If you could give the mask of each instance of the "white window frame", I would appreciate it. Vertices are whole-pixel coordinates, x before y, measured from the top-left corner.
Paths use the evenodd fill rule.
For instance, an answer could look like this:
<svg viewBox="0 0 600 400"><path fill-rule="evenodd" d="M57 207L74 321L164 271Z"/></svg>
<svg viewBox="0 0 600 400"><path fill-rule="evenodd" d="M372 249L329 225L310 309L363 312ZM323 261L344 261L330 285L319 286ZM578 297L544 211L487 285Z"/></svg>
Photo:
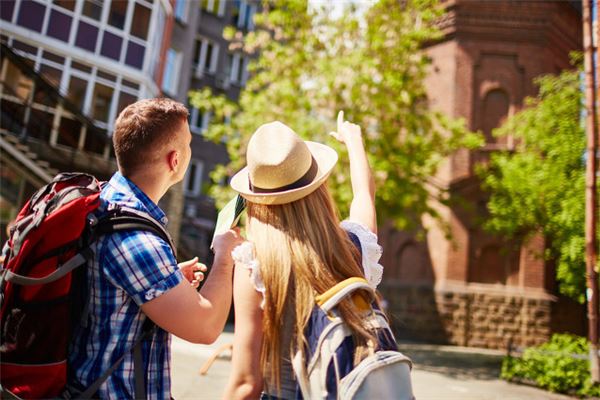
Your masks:
<svg viewBox="0 0 600 400"><path fill-rule="evenodd" d="M247 17L248 23L247 21L246 28L249 32L250 31L254 30L254 20L253 18L255 14L257 9L256 5L250 4L248 4L248 7L246 12L250 14L250 17Z"/></svg>
<svg viewBox="0 0 600 400"><path fill-rule="evenodd" d="M237 78L239 74L240 62L240 53L232 53L231 55L230 76L230 81L233 83L238 83Z"/></svg>
<svg viewBox="0 0 600 400"><path fill-rule="evenodd" d="M217 69L218 63L219 52L220 48L219 44L207 38L199 36L195 39L201 43L200 51L198 60L194 60L196 70L195 74L197 78L201 78L204 73L215 74ZM207 62L207 58L206 60L209 45L212 46L211 58L208 62L208 68L206 68Z"/></svg>
<svg viewBox="0 0 600 400"><path fill-rule="evenodd" d="M96 20L82 14L83 6L83 1L77 1L73 11L61 7L52 3L46 5L50 10L47 10L43 24L41 35L47 36L47 32L51 10L56 10L71 17L71 25L68 43L60 41L71 47L76 47L75 44L77 32L77 27L81 20L99 29L98 33L98 37L95 49L92 53L98 56L107 58L113 62L117 62L123 65L125 60L127 43L131 41L144 47L147 53L152 46L148 39L152 35L148 34L146 41L130 34L130 32L135 6L135 2L150 9L151 14L149 24L149 32L152 28L152 23L154 18L156 18L157 10L149 3L143 0L137 0L128 3L123 30L108 24L108 15L110 11L110 3L103 3L100 20ZM119 61L100 55L103 38L102 33L103 31L107 31L122 38L123 41ZM21 1L16 2L13 18L16 18L20 8ZM149 54L145 54L144 65L148 58L152 58ZM145 65L140 69L145 71ZM88 53L89 50L82 50ZM162 41L162 35L155 35L161 37ZM16 20L12 23L16 24Z"/></svg>
<svg viewBox="0 0 600 400"><path fill-rule="evenodd" d="M182 61L182 53L170 47L167 51L167 55L163 73L162 89L170 94L177 94L179 81L180 72Z"/></svg>
<svg viewBox="0 0 600 400"><path fill-rule="evenodd" d="M248 5L246 1L244 0L240 0L238 12L238 16L237 27L240 28L244 28L247 9L248 9Z"/></svg>
<svg viewBox="0 0 600 400"><path fill-rule="evenodd" d="M207 0L207 3L206 8L201 7L201 9L213 14L215 14L220 17L224 17L225 11L226 0ZM215 6L217 2L218 3L218 7L215 13ZM201 5L202 7L202 2Z"/></svg>
<svg viewBox="0 0 600 400"><path fill-rule="evenodd" d="M174 11L174 15L177 21L181 22L186 23L188 22L189 8L189 6L191 2L190 0L176 0L175 3Z"/></svg>
<svg viewBox="0 0 600 400"><path fill-rule="evenodd" d="M209 111L202 111L197 108L193 107L190 114L190 130L194 133L200 135L204 135L209 127L210 122L212 118L212 113Z"/></svg>
<svg viewBox="0 0 600 400"><path fill-rule="evenodd" d="M231 57L230 74L230 81L240 86L246 85L245 84L248 76L247 69L249 58L241 53L237 52L235 53L231 53L232 59ZM241 73L239 72L242 68Z"/></svg>
<svg viewBox="0 0 600 400"><path fill-rule="evenodd" d="M204 164L201 160L197 159L191 159L188 168L185 175L184 186L184 193L189 196L196 197L201 193L202 179ZM193 164L196 170L196 174L192 177L190 173ZM193 179L192 186L191 190L187 189L190 185L190 179Z"/></svg>

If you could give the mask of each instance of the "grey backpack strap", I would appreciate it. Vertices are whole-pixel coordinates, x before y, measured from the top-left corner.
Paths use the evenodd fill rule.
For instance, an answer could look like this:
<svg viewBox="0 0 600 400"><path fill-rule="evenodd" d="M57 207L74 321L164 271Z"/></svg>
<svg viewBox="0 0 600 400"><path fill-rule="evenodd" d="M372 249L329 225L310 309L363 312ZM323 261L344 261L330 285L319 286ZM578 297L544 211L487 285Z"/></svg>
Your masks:
<svg viewBox="0 0 600 400"><path fill-rule="evenodd" d="M141 346L141 340L134 345L133 351L134 370L135 392L135 398L139 400L146 400L146 375L143 366L143 358Z"/></svg>
<svg viewBox="0 0 600 400"><path fill-rule="evenodd" d="M112 374L123 361L126 355L130 353L133 349L134 357L135 399L146 399L145 382L145 374L143 366L143 361L141 349L142 341L150 336L154 331L155 324L147 318L144 322L142 333L136 340L132 346L125 351L123 353L112 365L83 392L77 395L77 399L92 399L101 386Z"/></svg>
<svg viewBox="0 0 600 400"><path fill-rule="evenodd" d="M120 223L114 226L115 228L120 230L134 227L143 230L152 231L164 240L169 244L176 258L177 255L175 243L173 241L169 233L162 224L147 213L136 209L120 206L118 211L116 221ZM128 225L129 222L133 225Z"/></svg>
<svg viewBox="0 0 600 400"><path fill-rule="evenodd" d="M10 391L6 389L0 385L0 398L2 398L4 400L24 400L24 399L16 395Z"/></svg>

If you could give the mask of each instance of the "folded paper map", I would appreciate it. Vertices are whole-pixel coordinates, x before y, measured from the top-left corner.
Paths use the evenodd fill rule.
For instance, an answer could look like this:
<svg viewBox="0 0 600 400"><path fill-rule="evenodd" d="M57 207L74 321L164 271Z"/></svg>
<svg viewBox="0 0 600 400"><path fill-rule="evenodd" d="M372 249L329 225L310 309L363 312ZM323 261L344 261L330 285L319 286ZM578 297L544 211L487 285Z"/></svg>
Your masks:
<svg viewBox="0 0 600 400"><path fill-rule="evenodd" d="M216 236L226 232L237 225L242 214L246 206L245 199L239 195L237 195L228 202L218 214L216 224L215 230L211 244L211 249L213 248L213 244Z"/></svg>

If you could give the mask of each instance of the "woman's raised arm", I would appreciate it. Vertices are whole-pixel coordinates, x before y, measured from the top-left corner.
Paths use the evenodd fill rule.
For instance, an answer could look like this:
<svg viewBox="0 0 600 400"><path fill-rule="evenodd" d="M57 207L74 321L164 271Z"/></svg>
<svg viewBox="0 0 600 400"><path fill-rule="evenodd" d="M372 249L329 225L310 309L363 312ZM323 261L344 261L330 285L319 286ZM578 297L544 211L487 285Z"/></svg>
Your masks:
<svg viewBox="0 0 600 400"><path fill-rule="evenodd" d="M377 222L375 206L375 186L365 150L360 126L344 120L344 112L340 111L337 118L337 132L331 132L331 135L346 145L349 157L351 181L353 194L353 198L350 209L350 220L363 224L377 235Z"/></svg>

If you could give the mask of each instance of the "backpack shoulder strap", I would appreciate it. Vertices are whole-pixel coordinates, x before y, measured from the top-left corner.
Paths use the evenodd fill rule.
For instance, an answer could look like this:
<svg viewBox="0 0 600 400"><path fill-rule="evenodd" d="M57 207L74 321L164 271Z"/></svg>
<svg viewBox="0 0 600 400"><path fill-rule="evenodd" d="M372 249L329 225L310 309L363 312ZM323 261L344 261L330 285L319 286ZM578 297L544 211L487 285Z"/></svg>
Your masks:
<svg viewBox="0 0 600 400"><path fill-rule="evenodd" d="M155 325L148 317L144 322L141 335L136 340L131 347L125 350L121 356L99 377L82 393L77 394L77 398L82 399L90 399L94 398L101 385L106 381L123 361L126 355L133 351L134 353L134 363L135 399L146 399L145 386L144 387L145 378L142 364L143 362L141 352L142 341L151 336L155 329Z"/></svg>
<svg viewBox="0 0 600 400"><path fill-rule="evenodd" d="M127 207L120 206L109 210L108 214L99 218L91 217L91 224L94 225L93 230L95 236L113 233L118 231L137 230L152 232L167 242L171 248L176 258L176 247L170 235L163 225L146 212Z"/></svg>
<svg viewBox="0 0 600 400"><path fill-rule="evenodd" d="M316 304L326 313L329 313L342 299L351 294L357 290L362 289L367 291L371 294L373 299L375 298L375 293L373 289L363 277L352 277L340 282L322 294L315 297Z"/></svg>
<svg viewBox="0 0 600 400"><path fill-rule="evenodd" d="M89 216L89 221L92 227L94 237L121 231L138 230L152 232L167 242L170 246L176 258L176 248L170 235L164 226L147 213L142 211L127 207L114 207L104 216L99 219L92 215ZM146 399L145 387L144 383L145 379L143 368L143 359L141 349L141 345L143 340L151 335L156 326L149 318L146 318L142 332L133 345L129 348L89 387L84 392L79 395L81 399L91 399L100 387L121 363L127 354L133 351L134 365L135 398Z"/></svg>

